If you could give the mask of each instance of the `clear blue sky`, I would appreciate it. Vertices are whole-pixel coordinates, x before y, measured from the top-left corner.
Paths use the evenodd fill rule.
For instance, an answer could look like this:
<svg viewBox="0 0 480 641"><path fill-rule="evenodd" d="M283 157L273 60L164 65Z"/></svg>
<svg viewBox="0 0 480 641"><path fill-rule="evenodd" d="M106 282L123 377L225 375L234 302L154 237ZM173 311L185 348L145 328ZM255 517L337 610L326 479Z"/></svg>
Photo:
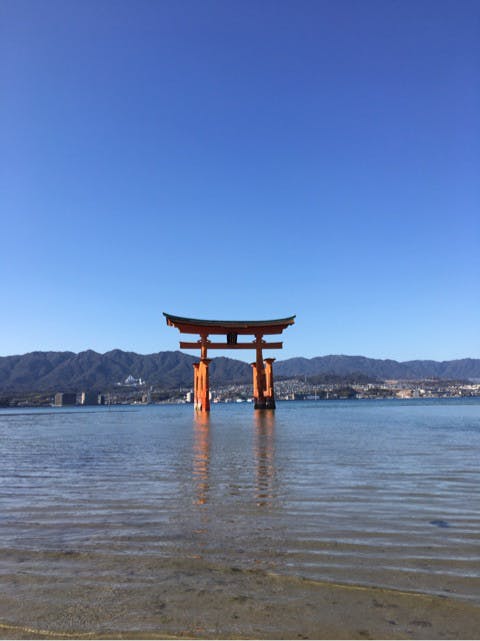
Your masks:
<svg viewBox="0 0 480 641"><path fill-rule="evenodd" d="M0 144L1 280L0 355L17 354L37 350L107 351L116 348L148 353L178 348L179 332L166 326L161 311L202 318L276 318L297 313L297 323L284 333L285 347L276 357L354 354L394 359L480 357L480 5L478 1L373 0L289 1L2 0L0 7Z"/></svg>

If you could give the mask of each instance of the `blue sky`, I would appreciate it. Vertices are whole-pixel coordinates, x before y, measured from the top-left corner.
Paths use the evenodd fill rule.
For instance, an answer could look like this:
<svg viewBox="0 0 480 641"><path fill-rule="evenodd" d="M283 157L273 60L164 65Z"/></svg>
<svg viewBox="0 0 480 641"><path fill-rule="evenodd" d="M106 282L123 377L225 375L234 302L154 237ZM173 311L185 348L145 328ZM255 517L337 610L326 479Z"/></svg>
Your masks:
<svg viewBox="0 0 480 641"><path fill-rule="evenodd" d="M177 349L179 333L165 325L161 311L202 318L277 318L296 313L298 322L284 333L285 347L276 357L354 354L394 359L480 357L480 3L464 1L211 1L2 0L0 7L0 142L1 281L0 356L42 350L122 349L145 353Z"/></svg>

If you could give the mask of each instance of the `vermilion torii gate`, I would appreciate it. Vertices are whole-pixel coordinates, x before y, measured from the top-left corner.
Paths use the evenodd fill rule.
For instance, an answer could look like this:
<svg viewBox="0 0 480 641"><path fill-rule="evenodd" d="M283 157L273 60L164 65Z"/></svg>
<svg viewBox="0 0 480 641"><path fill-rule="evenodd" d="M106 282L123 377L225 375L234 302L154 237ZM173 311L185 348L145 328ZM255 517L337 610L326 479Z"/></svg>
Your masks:
<svg viewBox="0 0 480 641"><path fill-rule="evenodd" d="M233 321L205 320L186 318L163 313L168 326L176 327L183 334L196 334L200 336L199 340L195 342L180 341L180 349L201 349L200 362L194 364L194 408L203 412L210 412L209 383L209 364L212 360L206 357L208 349L256 349L256 361L252 363L253 373L253 385L254 405L255 409L275 409L275 404L273 380L273 367L274 358L263 358L263 349L282 349L283 342L267 342L263 339L264 335L281 334L283 330L294 323L295 316L281 319L260 321ZM222 335L226 336L226 342L212 342L208 339L210 335ZM254 340L250 342L236 342L239 335L254 335Z"/></svg>

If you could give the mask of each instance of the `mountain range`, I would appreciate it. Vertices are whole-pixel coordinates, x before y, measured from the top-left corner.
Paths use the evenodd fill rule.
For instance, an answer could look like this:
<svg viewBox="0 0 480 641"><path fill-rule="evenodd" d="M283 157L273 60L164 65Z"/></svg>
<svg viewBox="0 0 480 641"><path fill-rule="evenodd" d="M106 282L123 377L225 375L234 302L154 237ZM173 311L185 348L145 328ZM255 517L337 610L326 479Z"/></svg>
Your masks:
<svg viewBox="0 0 480 641"><path fill-rule="evenodd" d="M176 351L169 351L143 355L116 349L103 354L88 350L76 354L72 352L34 352L23 355L0 357L0 392L41 392L93 390L106 390L123 381L130 375L145 380L148 384L168 388L188 387L192 385L192 365L198 358ZM311 358L293 358L276 362L274 372L276 377L289 378L297 376L316 376L326 374L345 376L362 375L380 379L422 379L426 378L453 379L480 378L480 359L467 358L449 361L416 360L403 362L375 359L359 356L330 355ZM211 360L210 372L212 385L250 382L252 377L250 365L242 361L221 357Z"/></svg>

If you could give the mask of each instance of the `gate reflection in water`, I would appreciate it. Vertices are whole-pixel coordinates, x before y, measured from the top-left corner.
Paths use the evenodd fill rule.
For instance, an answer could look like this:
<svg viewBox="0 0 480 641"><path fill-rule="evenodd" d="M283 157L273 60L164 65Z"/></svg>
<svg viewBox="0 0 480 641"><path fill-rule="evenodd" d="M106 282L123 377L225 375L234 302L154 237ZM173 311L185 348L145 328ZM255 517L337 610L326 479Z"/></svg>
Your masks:
<svg viewBox="0 0 480 641"><path fill-rule="evenodd" d="M209 476L211 444L210 423L210 418L208 413L195 413L193 427L194 431L193 448L193 475L195 487L195 503L198 505L203 505L207 503L209 494L210 484Z"/></svg>
<svg viewBox="0 0 480 641"><path fill-rule="evenodd" d="M253 417L253 444L254 476L252 480L255 490L255 502L258 507L271 506L274 496L275 468L275 412L271 410L255 410ZM209 500L211 485L210 471L212 446L212 428L210 415L206 413L195 413L193 421L193 480L195 491L194 504L199 505L206 505Z"/></svg>
<svg viewBox="0 0 480 641"><path fill-rule="evenodd" d="M256 494L257 504L259 507L271 505L274 497L275 467L275 412L272 410L256 411L254 413L254 452L256 467Z"/></svg>

